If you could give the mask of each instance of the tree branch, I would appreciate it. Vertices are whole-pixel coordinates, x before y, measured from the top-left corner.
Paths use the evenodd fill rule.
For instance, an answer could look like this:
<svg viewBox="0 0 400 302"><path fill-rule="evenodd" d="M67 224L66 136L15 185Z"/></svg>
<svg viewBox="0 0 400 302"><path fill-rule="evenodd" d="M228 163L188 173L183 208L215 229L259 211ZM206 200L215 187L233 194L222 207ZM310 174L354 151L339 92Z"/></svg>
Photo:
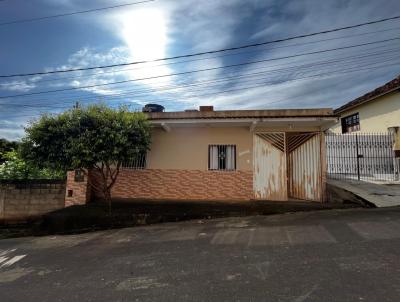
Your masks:
<svg viewBox="0 0 400 302"><path fill-rule="evenodd" d="M110 178L111 176L111 182L109 186L108 187L109 190L113 187L119 174L120 170L121 162L118 162L115 171L111 173Z"/></svg>

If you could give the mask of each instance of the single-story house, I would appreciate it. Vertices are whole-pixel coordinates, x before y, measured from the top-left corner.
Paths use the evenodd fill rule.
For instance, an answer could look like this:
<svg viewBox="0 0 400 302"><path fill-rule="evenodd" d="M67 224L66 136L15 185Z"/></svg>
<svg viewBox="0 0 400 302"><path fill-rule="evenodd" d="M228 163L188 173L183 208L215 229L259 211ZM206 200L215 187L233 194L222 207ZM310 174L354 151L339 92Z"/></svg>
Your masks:
<svg viewBox="0 0 400 302"><path fill-rule="evenodd" d="M382 133L387 132L390 130L396 130L395 127L400 127L400 74L398 77L371 91L353 100L334 110L334 113L340 117L340 121L331 128L331 131L335 133L350 133L354 132L363 133Z"/></svg>
<svg viewBox="0 0 400 302"><path fill-rule="evenodd" d="M113 197L117 198L159 200L223 200L227 201L244 200L284 200L297 199L323 202L325 198L326 170L324 132L337 122L337 118L332 109L248 110L214 111L212 106L202 106L197 110L190 110L179 112L154 112L146 113L153 127L151 149L142 159L125 164L112 191ZM68 172L66 205L86 203L92 195L86 181L78 181L73 172Z"/></svg>

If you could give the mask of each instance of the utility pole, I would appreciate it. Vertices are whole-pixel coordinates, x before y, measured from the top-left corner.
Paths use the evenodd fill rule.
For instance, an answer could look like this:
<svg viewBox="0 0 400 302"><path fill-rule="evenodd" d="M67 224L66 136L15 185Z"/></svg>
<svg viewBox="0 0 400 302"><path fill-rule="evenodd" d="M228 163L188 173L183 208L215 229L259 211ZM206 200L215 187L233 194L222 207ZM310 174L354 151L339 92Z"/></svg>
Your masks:
<svg viewBox="0 0 400 302"><path fill-rule="evenodd" d="M76 101L75 105L72 107L75 109L81 108L80 107L79 101Z"/></svg>

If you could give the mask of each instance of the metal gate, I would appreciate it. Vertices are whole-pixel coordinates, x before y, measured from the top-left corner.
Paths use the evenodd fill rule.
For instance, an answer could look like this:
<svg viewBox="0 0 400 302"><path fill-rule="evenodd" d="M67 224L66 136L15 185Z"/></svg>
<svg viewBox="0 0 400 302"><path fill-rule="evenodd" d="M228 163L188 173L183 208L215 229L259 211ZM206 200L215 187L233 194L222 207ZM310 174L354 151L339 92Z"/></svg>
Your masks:
<svg viewBox="0 0 400 302"><path fill-rule="evenodd" d="M323 168L324 157L321 155L323 147L321 133L307 132L265 132L254 134L254 178L253 182L255 197L256 199L275 200L287 200L290 198L317 201L323 201L325 184L323 177L324 173Z"/></svg>
<svg viewBox="0 0 400 302"><path fill-rule="evenodd" d="M324 183L322 179L323 175L321 160L322 156L321 143L321 137L320 133L290 133L287 137L288 162L289 196L292 198L305 200L320 201L323 199Z"/></svg>
<svg viewBox="0 0 400 302"><path fill-rule="evenodd" d="M394 139L393 135L389 133L376 133L372 134L326 134L326 141L327 167L328 177L334 179L378 180L379 181L395 181L399 179L399 161L395 158L393 149Z"/></svg>
<svg viewBox="0 0 400 302"><path fill-rule="evenodd" d="M255 196L256 199L275 200L287 200L286 156L285 153L285 133L281 132L269 133L257 133L254 137L254 179L253 183Z"/></svg>

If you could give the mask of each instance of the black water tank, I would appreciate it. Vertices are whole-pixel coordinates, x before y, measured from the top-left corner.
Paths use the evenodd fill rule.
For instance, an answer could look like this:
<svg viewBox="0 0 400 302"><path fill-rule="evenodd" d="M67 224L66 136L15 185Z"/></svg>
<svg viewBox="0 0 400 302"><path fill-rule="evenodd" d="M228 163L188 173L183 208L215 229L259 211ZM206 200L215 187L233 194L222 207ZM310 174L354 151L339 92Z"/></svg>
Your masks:
<svg viewBox="0 0 400 302"><path fill-rule="evenodd" d="M147 104L142 108L142 112L163 112L165 109L162 105L156 104Z"/></svg>

